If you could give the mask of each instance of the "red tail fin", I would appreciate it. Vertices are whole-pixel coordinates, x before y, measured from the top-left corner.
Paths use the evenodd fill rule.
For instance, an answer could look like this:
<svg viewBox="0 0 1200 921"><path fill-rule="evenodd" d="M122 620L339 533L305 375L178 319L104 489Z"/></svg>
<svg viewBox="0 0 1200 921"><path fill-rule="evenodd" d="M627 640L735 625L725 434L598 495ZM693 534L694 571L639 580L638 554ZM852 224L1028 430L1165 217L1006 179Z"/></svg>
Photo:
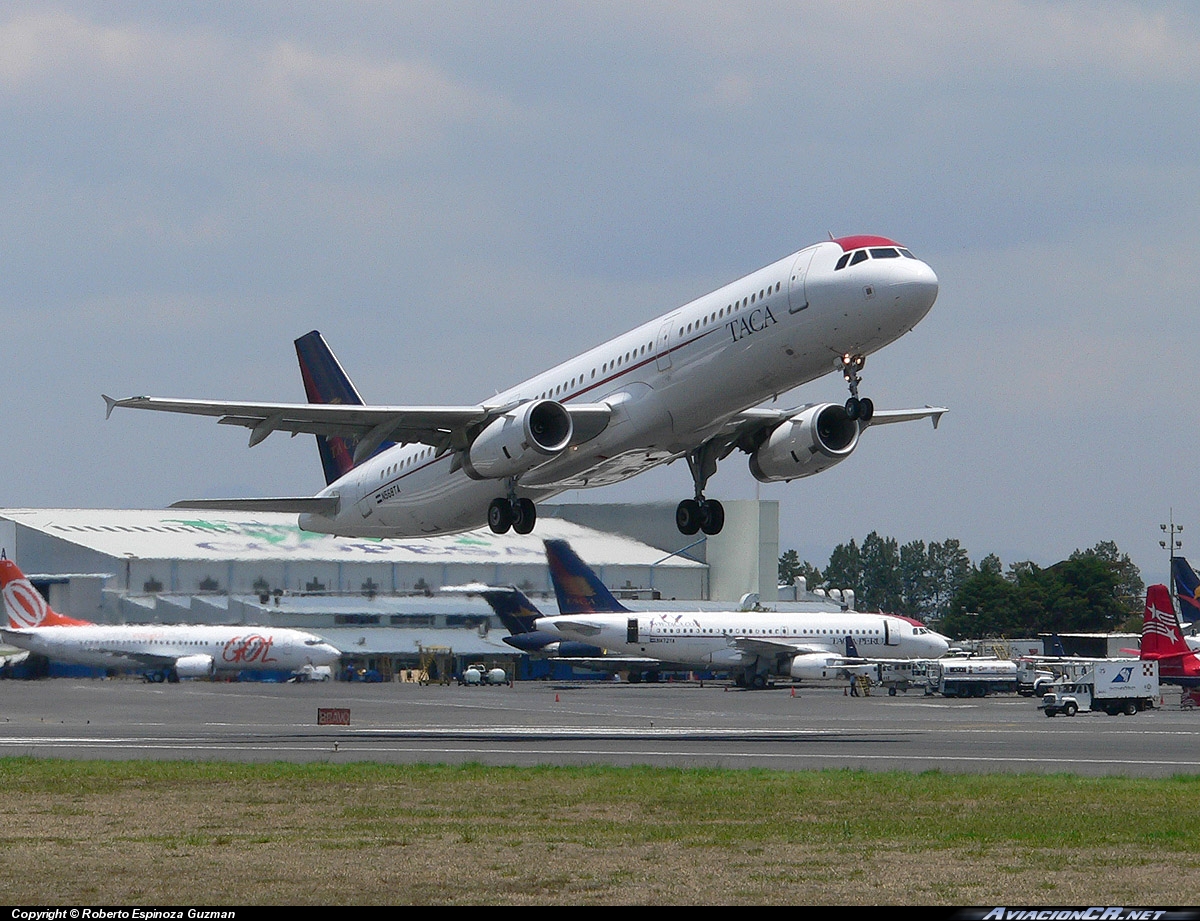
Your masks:
<svg viewBox="0 0 1200 921"><path fill-rule="evenodd" d="M89 626L89 621L75 619L56 613L11 560L0 558L0 591L2 595L9 628L18 629L47 626Z"/></svg>
<svg viewBox="0 0 1200 921"><path fill-rule="evenodd" d="M1190 650L1183 636L1166 586L1159 584L1148 586L1142 634L1141 651L1142 658L1158 658L1188 654Z"/></svg>

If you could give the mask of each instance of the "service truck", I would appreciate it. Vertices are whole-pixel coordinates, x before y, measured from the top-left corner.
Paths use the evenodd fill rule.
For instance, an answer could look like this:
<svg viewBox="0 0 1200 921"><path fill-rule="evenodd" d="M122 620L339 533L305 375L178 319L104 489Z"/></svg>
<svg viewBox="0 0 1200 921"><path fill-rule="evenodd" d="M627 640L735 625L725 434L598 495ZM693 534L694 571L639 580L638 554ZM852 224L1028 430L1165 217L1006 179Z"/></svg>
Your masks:
<svg viewBox="0 0 1200 921"><path fill-rule="evenodd" d="M1018 688L1017 665L1012 660L989 657L968 656L964 657L943 658L929 662L926 694L939 693L947 697L983 697L991 693L1015 693Z"/></svg>
<svg viewBox="0 0 1200 921"><path fill-rule="evenodd" d="M1036 696L1040 698L1054 681L1056 676L1053 672L1045 667L1038 659L1020 658L1015 661L1017 665L1018 693L1022 696L1029 697Z"/></svg>
<svg viewBox="0 0 1200 921"><path fill-rule="evenodd" d="M1142 710L1153 708L1160 694L1158 662L1135 659L1095 660L1088 668L1075 675L1066 675L1054 683L1045 693L1039 706L1049 718L1061 713L1072 717L1079 711L1097 711L1115 715L1122 714L1133 715Z"/></svg>

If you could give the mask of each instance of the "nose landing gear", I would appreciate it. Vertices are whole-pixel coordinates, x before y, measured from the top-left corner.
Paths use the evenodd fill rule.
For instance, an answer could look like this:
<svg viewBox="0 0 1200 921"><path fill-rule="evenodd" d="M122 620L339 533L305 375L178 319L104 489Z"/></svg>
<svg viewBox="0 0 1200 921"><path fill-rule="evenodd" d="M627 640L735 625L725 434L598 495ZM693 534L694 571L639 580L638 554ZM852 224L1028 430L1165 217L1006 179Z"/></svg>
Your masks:
<svg viewBox="0 0 1200 921"><path fill-rule="evenodd" d="M848 417L852 420L857 420L865 423L871 420L874 411L873 402L868 398L860 398L858 392L858 386L861 380L858 372L865 366L865 355L856 355L844 354L841 359L844 378L849 386L851 397L845 402L845 409Z"/></svg>

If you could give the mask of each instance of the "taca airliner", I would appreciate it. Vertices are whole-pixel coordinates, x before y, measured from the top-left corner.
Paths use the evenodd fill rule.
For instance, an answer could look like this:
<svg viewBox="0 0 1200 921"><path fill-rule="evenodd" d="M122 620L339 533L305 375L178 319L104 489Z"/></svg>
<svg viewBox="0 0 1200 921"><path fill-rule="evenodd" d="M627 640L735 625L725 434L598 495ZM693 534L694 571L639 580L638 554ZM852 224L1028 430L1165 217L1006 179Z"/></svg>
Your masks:
<svg viewBox="0 0 1200 921"><path fill-rule="evenodd" d="M142 671L150 680L176 682L181 678L212 677L244 671L274 671L295 673L336 663L341 651L312 634L294 629L246 626L167 625L99 625L58 614L11 560L0 558L0 585L8 626L0 632L5 642L56 661L108 669Z"/></svg>
<svg viewBox="0 0 1200 921"><path fill-rule="evenodd" d="M675 522L683 534L720 533L725 516L720 502L703 494L718 463L736 449L748 454L751 473L762 482L781 482L818 473L849 457L868 425L931 418L936 428L944 407L881 411L858 391L865 358L910 331L930 311L939 290L935 272L906 248L880 236L850 236L811 245L590 350L475 406L366 405L317 331L295 341L309 404L219 402L142 397L105 399L109 415L116 406L205 415L251 429L251 447L276 431L316 434L328 484L317 496L256 499L191 500L174 504L182 508L296 512L305 530L349 536L398 537L457 532L488 524L494 532L530 533L536 520L536 502L568 489L612 484L683 457L693 475L694 497L679 502ZM851 393L845 404L819 403L778 410L758 405L834 370L842 371Z"/></svg>
<svg viewBox="0 0 1200 921"><path fill-rule="evenodd" d="M871 673L882 660L941 658L949 649L948 639L917 622L896 616L845 611L811 612L738 611L708 612L635 612L625 608L564 540L546 540L545 545L560 615L538 617L531 627L542 636L593 644L611 653L650 657L691 668L730 670L739 686L762 688L773 674L800 680L831 680Z"/></svg>

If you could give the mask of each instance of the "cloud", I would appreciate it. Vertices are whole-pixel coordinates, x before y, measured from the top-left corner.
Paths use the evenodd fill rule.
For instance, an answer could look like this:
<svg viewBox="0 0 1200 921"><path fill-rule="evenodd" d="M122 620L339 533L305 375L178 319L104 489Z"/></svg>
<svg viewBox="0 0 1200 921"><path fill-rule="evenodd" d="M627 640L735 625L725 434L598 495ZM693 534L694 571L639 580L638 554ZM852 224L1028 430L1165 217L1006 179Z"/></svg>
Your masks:
<svg viewBox="0 0 1200 921"><path fill-rule="evenodd" d="M267 38L256 41L212 31L171 29L142 22L103 25L62 10L22 13L0 24L0 100L30 112L38 122L71 111L92 124L119 118L119 129L110 123L103 136L116 144L131 135L156 139L138 147L144 160L197 166L222 148L286 161L301 156L349 156L379 162L401 158L415 146L436 143L456 126L482 124L494 128L520 118L513 106L501 97L422 60L379 56L347 50L323 51L302 41Z"/></svg>

